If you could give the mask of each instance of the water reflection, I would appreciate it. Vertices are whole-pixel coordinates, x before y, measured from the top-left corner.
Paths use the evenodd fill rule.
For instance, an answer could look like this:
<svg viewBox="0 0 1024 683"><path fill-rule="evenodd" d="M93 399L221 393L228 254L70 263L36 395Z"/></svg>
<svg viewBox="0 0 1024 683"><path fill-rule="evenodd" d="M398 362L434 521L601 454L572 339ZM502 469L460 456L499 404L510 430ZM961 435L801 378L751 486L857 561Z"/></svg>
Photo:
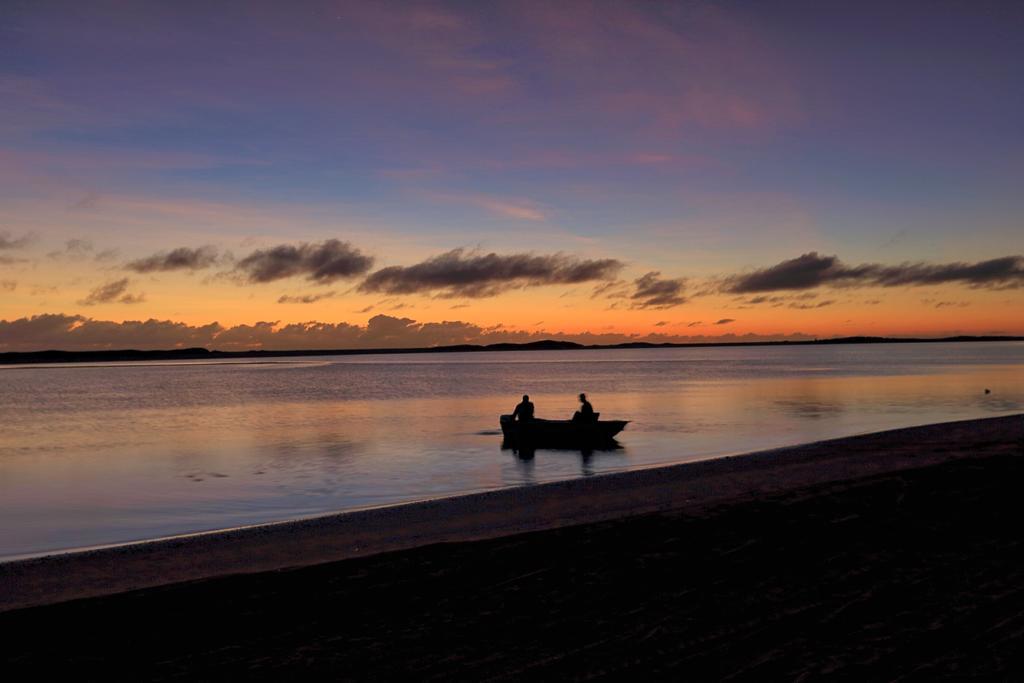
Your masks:
<svg viewBox="0 0 1024 683"><path fill-rule="evenodd" d="M804 398L802 399L791 399L777 400L776 405L783 411L799 418L810 419L820 419L826 417L833 417L843 412L844 406L838 403Z"/></svg>
<svg viewBox="0 0 1024 683"><path fill-rule="evenodd" d="M966 345L893 347L697 349L547 354L490 354L471 357L362 358L253 368L245 364L67 368L0 370L0 409L5 417L0 449L0 556L153 537L452 494L551 481L916 424L1024 411L1024 345ZM540 417L569 418L580 390L595 398L605 419L632 419L612 450L503 449L498 420L523 393L529 393Z"/></svg>
<svg viewBox="0 0 1024 683"><path fill-rule="evenodd" d="M539 447L504 439L501 445L502 451L510 451L522 465L521 468L526 476L530 476L530 480L523 483L534 483L532 476L534 463L537 453L548 454L554 457L566 457L577 456L580 464L580 475L589 476L596 472L593 466L595 453L600 454L613 454L624 451L624 447L615 439L608 440L598 445L590 445L578 448L556 447Z"/></svg>

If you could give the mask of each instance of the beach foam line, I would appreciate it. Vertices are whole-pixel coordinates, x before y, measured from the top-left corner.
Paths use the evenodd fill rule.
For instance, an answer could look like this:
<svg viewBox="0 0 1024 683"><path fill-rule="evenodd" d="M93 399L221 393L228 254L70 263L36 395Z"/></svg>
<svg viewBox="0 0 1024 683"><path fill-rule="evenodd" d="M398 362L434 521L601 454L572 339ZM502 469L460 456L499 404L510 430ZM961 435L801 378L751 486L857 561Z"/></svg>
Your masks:
<svg viewBox="0 0 1024 683"><path fill-rule="evenodd" d="M295 568L439 543L478 540L669 510L697 510L724 503L779 494L812 485L842 481L971 458L978 443L1019 442L1024 456L1024 414L897 429L751 453L528 486L345 512L295 520L165 538L0 563L0 611L29 607L215 577Z"/></svg>

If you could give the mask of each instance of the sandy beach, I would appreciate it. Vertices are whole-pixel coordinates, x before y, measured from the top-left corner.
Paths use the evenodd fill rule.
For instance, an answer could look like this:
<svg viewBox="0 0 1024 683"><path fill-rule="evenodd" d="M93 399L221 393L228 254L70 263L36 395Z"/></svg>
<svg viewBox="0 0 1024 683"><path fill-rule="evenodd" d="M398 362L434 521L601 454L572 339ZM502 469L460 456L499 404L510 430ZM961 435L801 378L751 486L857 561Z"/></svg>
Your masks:
<svg viewBox="0 0 1024 683"><path fill-rule="evenodd" d="M4 670L36 674L72 666L85 677L140 676L145 679L271 677L319 673L345 678L497 679L530 676L580 678L627 673L714 679L789 679L828 674L859 680L902 677L928 679L970 671L1006 676L1024 666L1019 647L1024 629L1024 546L1013 522L1024 466L1024 416L1011 416L898 430L728 458L9 563L0 566L0 625L8 635Z"/></svg>

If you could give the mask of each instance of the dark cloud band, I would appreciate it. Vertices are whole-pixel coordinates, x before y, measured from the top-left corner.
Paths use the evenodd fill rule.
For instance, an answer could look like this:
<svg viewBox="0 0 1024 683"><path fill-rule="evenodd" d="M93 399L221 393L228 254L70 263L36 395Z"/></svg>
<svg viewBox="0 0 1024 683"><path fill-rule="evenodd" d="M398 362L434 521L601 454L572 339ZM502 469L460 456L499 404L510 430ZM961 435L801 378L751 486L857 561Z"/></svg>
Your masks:
<svg viewBox="0 0 1024 683"><path fill-rule="evenodd" d="M355 277L368 272L375 260L348 243L334 238L320 243L301 243L297 245L282 245L255 251L239 261L235 270L249 283L265 283L300 275L313 282L327 284L342 279Z"/></svg>
<svg viewBox="0 0 1024 683"><path fill-rule="evenodd" d="M744 294L788 290L810 289L823 286L872 286L887 287L933 285L949 283L961 283L980 288L1018 287L1024 284L1024 256L1009 256L973 263L956 262L945 264L905 263L893 266L878 264L845 265L835 256L825 256L810 252L767 268L728 278L723 282L723 291Z"/></svg>
<svg viewBox="0 0 1024 683"><path fill-rule="evenodd" d="M128 278L123 278L106 283L95 288L83 299L77 302L82 305L89 306L107 303L116 303L133 304L145 302L144 295L127 292L130 282Z"/></svg>
<svg viewBox="0 0 1024 683"><path fill-rule="evenodd" d="M218 262L218 250L214 247L209 245L193 249L186 247L177 248L170 251L161 252L145 258L129 262L124 268L140 273L146 273L185 270L195 271L213 266Z"/></svg>
<svg viewBox="0 0 1024 683"><path fill-rule="evenodd" d="M663 309L673 307L685 303L686 299L683 295L686 280L682 278L662 278L660 272L652 270L634 281L635 290L630 297L633 301L633 308L646 308Z"/></svg>
<svg viewBox="0 0 1024 683"><path fill-rule="evenodd" d="M556 284L572 284L613 278L625 264L615 259L580 259L562 254L540 255L526 253L499 255L495 253L479 254L460 249L455 249L411 266L393 266L381 269L369 275L359 287L360 291L393 294L405 294L437 292L446 297L481 297L492 296L509 289Z"/></svg>

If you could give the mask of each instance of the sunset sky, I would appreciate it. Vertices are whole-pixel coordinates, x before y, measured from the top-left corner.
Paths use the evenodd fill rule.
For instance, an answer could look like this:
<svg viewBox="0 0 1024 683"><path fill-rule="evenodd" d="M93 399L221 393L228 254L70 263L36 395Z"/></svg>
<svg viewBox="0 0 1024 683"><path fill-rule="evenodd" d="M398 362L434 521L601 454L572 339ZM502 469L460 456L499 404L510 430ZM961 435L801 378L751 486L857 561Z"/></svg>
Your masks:
<svg viewBox="0 0 1024 683"><path fill-rule="evenodd" d="M325 348L407 346L560 338L592 342L769 339L870 335L1024 334L1024 4L1016 2L449 2L6 2L0 6L0 351L58 348Z"/></svg>

